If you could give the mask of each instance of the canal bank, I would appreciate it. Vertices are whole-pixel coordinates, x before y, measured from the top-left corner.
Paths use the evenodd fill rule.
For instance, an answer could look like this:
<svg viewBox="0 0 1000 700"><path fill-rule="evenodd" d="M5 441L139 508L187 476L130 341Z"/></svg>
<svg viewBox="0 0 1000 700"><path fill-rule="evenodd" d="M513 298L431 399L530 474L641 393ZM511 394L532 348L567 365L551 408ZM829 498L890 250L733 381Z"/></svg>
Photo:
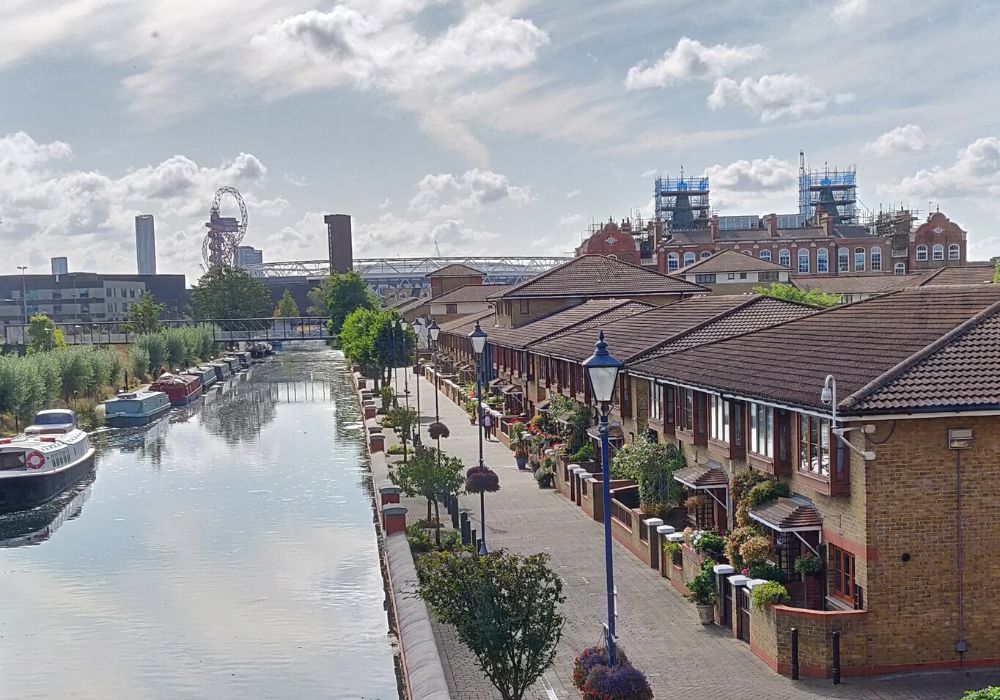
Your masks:
<svg viewBox="0 0 1000 700"><path fill-rule="evenodd" d="M42 509L0 519L0 654L5 659L2 698L54 697L159 698L329 698L387 700L398 697L368 482L364 430L342 355L315 345L286 351L225 392L177 411L145 430L105 430L93 436L98 448L97 467L90 480Z"/></svg>

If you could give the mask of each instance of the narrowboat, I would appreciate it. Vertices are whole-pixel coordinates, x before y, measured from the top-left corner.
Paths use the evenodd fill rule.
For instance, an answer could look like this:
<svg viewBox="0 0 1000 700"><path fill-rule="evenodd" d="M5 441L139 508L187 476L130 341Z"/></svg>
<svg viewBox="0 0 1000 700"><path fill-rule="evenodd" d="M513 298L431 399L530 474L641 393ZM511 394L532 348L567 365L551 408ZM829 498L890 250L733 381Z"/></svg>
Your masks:
<svg viewBox="0 0 1000 700"><path fill-rule="evenodd" d="M250 352L246 351L238 351L232 354L239 359L241 367L244 369L249 369L251 365L251 356Z"/></svg>
<svg viewBox="0 0 1000 700"><path fill-rule="evenodd" d="M48 502L79 481L93 467L95 450L90 444L88 434L80 429L76 415L66 408L38 412L32 424L21 436L0 439L0 513L26 509Z"/></svg>
<svg viewBox="0 0 1000 700"><path fill-rule="evenodd" d="M148 387L152 391L160 391L166 394L172 406L185 406L199 397L203 390L200 377L188 374L179 374L163 373Z"/></svg>
<svg viewBox="0 0 1000 700"><path fill-rule="evenodd" d="M216 383L217 379L214 368L206 365L188 368L185 373L199 378L203 387L203 391Z"/></svg>
<svg viewBox="0 0 1000 700"><path fill-rule="evenodd" d="M217 360L209 363L208 366L213 368L215 372L218 381L226 381L231 375L231 371L228 363Z"/></svg>
<svg viewBox="0 0 1000 700"><path fill-rule="evenodd" d="M136 391L127 393L120 393L115 398L105 402L105 422L110 427L134 427L147 425L167 413L171 407L171 403L166 393L159 391Z"/></svg>
<svg viewBox="0 0 1000 700"><path fill-rule="evenodd" d="M236 375L243 370L240 360L234 356L230 355L221 357L220 360L228 364L232 375Z"/></svg>
<svg viewBox="0 0 1000 700"><path fill-rule="evenodd" d="M253 342L249 347L250 354L252 359L261 360L274 353L271 344L266 342Z"/></svg>

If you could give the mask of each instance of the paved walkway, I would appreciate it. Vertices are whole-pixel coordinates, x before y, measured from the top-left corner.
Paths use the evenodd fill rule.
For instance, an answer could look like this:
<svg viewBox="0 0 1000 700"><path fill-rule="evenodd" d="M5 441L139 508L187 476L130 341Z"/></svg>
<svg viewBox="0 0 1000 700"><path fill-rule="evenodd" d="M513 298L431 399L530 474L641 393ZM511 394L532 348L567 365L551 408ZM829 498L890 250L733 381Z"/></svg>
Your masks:
<svg viewBox="0 0 1000 700"><path fill-rule="evenodd" d="M647 674L657 698L714 699L774 699L837 698L941 700L958 700L964 690L1000 683L1000 672L954 672L861 679L845 679L841 687L820 679L794 682L773 672L750 652L749 647L713 626L700 626L694 606L675 591L669 583L615 541L615 578L618 591L618 633L621 645L632 662ZM532 698L551 700L547 684L559 699L579 698L571 682L571 666L578 651L600 641L605 612L603 528L554 490L539 490L530 472L517 470L511 452L495 441L485 444L485 462L500 474L501 491L486 496L487 543L492 551L500 547L521 553L547 552L564 582L566 624L554 665L547 673L543 687L533 689ZM452 696L458 700L491 700L500 696L482 676L471 653L459 642L452 628L434 623ZM478 460L477 428L470 424L465 412L441 394L439 401L441 418L450 430L450 437L442 440L442 449L472 467ZM433 384L420 379L421 403L424 425L434 420ZM463 495L461 501L479 531L479 496ZM422 518L426 503L414 498L409 511ZM414 407L414 377L410 375L410 405Z"/></svg>

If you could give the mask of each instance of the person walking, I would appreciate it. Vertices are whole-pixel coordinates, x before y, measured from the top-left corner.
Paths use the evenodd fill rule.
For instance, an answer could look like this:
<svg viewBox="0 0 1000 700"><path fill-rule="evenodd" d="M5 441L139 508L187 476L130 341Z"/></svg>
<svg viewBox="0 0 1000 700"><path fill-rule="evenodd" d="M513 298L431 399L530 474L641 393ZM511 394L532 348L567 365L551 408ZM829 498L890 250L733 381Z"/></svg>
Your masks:
<svg viewBox="0 0 1000 700"><path fill-rule="evenodd" d="M492 432L493 422L492 415L488 411L484 411L483 426L485 440L491 440L492 436Z"/></svg>

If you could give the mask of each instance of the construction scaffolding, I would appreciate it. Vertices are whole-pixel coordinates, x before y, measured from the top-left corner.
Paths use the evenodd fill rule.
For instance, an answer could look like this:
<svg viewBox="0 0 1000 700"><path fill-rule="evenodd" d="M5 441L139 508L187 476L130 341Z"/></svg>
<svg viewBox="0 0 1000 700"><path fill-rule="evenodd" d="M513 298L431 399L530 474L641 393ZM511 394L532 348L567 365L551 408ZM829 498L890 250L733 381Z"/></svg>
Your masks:
<svg viewBox="0 0 1000 700"><path fill-rule="evenodd" d="M654 191L656 220L660 222L664 230L701 228L707 226L710 214L709 196L710 192L708 177L685 177L682 169L679 178L660 177L655 180Z"/></svg>
<svg viewBox="0 0 1000 700"><path fill-rule="evenodd" d="M835 224L854 224L858 222L857 203L856 165L843 170L835 168L831 170L827 166L822 170L806 170L804 153L800 151L799 198L799 214L809 221L818 222L819 215L825 213L832 217Z"/></svg>

